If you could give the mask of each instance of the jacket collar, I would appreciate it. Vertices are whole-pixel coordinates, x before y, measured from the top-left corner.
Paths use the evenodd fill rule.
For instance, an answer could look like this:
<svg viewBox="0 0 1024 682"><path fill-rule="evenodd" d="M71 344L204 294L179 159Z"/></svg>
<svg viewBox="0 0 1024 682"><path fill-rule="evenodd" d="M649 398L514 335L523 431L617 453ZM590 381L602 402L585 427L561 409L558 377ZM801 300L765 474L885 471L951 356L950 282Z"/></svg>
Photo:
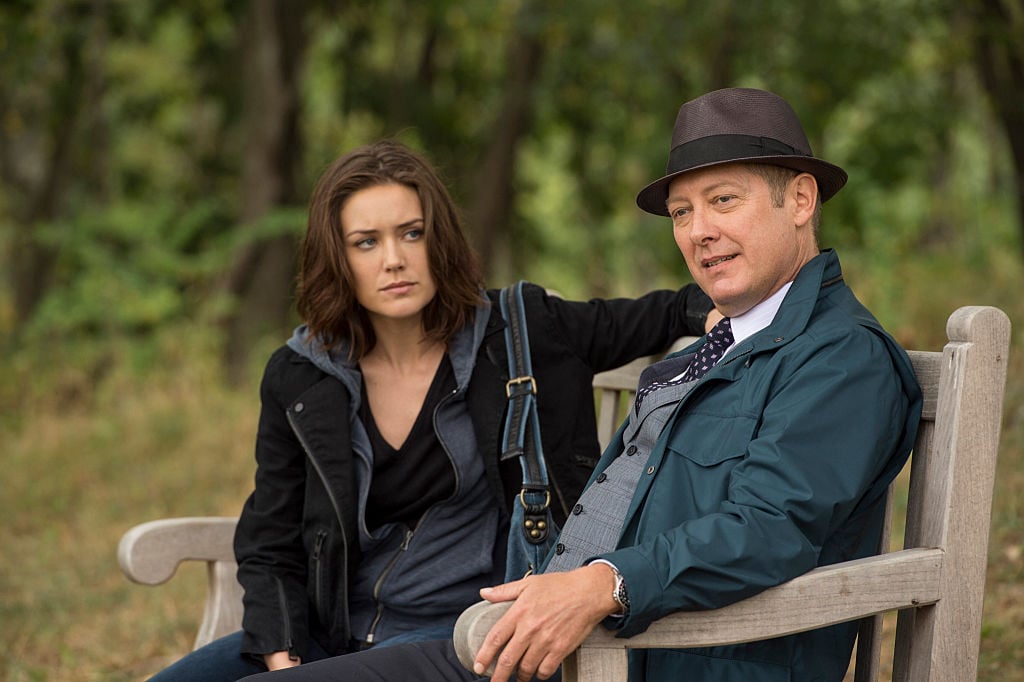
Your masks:
<svg viewBox="0 0 1024 682"><path fill-rule="evenodd" d="M326 373L342 382L350 396L350 408L353 413L358 410L361 392L361 374L356 363L348 359L348 342L343 343L336 348L327 351L322 343L313 340L307 326L303 324L295 328L291 337L287 342L288 347ZM472 323L457 332L448 349L459 391L463 393L468 385L475 363L477 352L484 338L490 313L490 303L482 292L481 299L477 306Z"/></svg>

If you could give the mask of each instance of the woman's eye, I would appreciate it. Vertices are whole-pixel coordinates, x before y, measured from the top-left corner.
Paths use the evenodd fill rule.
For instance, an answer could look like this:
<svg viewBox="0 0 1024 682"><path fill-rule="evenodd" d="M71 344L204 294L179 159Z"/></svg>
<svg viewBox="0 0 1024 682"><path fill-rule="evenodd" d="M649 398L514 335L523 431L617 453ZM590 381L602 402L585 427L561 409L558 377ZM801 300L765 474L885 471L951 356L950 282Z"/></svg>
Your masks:
<svg viewBox="0 0 1024 682"><path fill-rule="evenodd" d="M356 241L354 244L356 248L364 250L369 249L376 245L376 239L372 238L366 238Z"/></svg>
<svg viewBox="0 0 1024 682"><path fill-rule="evenodd" d="M418 240L422 238L424 234L424 230L421 228L417 228L407 231L404 235L405 239L411 241Z"/></svg>

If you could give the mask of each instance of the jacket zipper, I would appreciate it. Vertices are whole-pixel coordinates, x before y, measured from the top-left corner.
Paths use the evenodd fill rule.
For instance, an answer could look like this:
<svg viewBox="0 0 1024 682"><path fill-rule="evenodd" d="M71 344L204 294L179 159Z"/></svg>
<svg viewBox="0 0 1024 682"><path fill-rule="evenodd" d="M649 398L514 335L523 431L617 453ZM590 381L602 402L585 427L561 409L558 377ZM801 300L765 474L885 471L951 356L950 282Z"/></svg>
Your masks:
<svg viewBox="0 0 1024 682"><path fill-rule="evenodd" d="M351 636L351 624L349 611L348 576L348 539L346 535L344 523L337 500L328 480L315 457L307 441L298 427L290 410L286 410L286 416L291 427L306 454L324 485L325 489L336 515L341 535L341 560L339 569L342 577L341 584L347 587L342 591L340 608L344 619L344 626L343 639L347 641Z"/></svg>
<svg viewBox="0 0 1024 682"><path fill-rule="evenodd" d="M434 411L433 420L434 431L438 434L438 440L445 452L452 466L455 479L455 485L452 495L442 501L437 502L424 512L414 529L407 530L403 543L384 569L374 585L373 595L377 603L377 612L368 630L365 642L371 645L375 643L375 631L383 616L384 605L380 598L380 593L385 579L396 564L402 553L406 551L415 533L431 510L455 498L458 494L460 487L459 471L454 458L440 434L437 423L437 416L443 406L458 393L458 388L440 400Z"/></svg>
<svg viewBox="0 0 1024 682"><path fill-rule="evenodd" d="M312 559L315 565L314 577L315 583L315 603L318 616L321 622L325 622L323 605L322 582L322 556L323 546L327 537L327 531L322 529L317 532L314 544L312 555Z"/></svg>
<svg viewBox="0 0 1024 682"><path fill-rule="evenodd" d="M279 578L275 578L277 585L279 600L279 607L283 615L284 648L288 653L290 658L294 659L297 658L297 653L294 645L288 612L287 601L283 584Z"/></svg>
<svg viewBox="0 0 1024 682"><path fill-rule="evenodd" d="M377 603L377 612L368 630L365 640L366 644L375 644L375 631L383 616L384 605L380 598L380 594L384 580L388 576L403 553L407 550L415 531L409 528L406 532L405 537L397 552L392 557L374 584L373 595L374 599Z"/></svg>

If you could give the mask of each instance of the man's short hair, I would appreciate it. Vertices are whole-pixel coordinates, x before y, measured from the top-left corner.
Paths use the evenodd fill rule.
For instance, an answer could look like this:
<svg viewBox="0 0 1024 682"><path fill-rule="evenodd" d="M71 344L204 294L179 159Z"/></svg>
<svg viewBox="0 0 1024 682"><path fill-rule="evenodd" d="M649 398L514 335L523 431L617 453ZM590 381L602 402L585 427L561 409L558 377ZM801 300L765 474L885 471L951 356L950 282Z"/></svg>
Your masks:
<svg viewBox="0 0 1024 682"><path fill-rule="evenodd" d="M763 179L769 187L770 195L773 206L779 208L784 205L785 193L790 181L800 173L795 170L777 165L754 163L747 164L751 171ZM814 213L812 217L812 224L816 238L821 219L821 197L819 192Z"/></svg>

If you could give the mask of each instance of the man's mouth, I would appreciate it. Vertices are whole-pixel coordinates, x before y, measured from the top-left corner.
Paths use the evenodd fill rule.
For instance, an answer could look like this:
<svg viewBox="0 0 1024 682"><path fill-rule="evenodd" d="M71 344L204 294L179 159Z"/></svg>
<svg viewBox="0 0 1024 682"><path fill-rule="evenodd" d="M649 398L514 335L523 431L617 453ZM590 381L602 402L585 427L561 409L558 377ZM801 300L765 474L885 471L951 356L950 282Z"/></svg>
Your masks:
<svg viewBox="0 0 1024 682"><path fill-rule="evenodd" d="M703 267L710 268L735 258L735 255L730 255L717 258L704 262Z"/></svg>

